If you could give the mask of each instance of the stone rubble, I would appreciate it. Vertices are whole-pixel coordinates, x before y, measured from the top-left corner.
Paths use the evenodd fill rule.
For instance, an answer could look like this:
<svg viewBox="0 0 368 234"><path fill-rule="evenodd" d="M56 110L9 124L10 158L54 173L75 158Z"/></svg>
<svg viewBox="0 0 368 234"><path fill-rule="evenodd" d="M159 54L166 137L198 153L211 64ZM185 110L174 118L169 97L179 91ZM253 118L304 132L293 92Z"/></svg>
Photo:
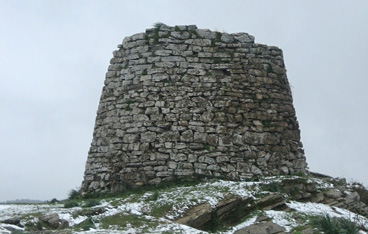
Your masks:
<svg viewBox="0 0 368 234"><path fill-rule="evenodd" d="M265 176L306 172L307 165L300 139L300 132L294 109L290 87L287 79L282 52L279 48L255 43L254 37L246 33L222 33L198 28L193 25L172 27L160 24L153 28L126 38L113 54L108 70L97 113L92 143L89 151L82 188L82 192L90 192L94 191L111 192L177 178L188 178L199 175L230 178L236 180L257 176L261 177Z"/></svg>

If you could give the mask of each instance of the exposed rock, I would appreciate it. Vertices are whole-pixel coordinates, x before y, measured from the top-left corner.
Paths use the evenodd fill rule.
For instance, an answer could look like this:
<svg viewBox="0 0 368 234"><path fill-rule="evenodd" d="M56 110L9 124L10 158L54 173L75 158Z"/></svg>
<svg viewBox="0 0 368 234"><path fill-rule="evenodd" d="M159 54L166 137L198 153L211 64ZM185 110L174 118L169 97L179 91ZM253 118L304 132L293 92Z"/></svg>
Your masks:
<svg viewBox="0 0 368 234"><path fill-rule="evenodd" d="M60 219L58 214L56 213L51 213L53 214L44 215L40 217L40 220L43 222L52 229L60 229L68 227L69 225L68 221L64 220L65 219Z"/></svg>
<svg viewBox="0 0 368 234"><path fill-rule="evenodd" d="M206 223L211 220L212 216L211 211L212 213L212 209L210 204L206 203L199 205L192 208L188 210L184 216L176 221L177 223L184 224L196 228L200 228Z"/></svg>
<svg viewBox="0 0 368 234"><path fill-rule="evenodd" d="M21 223L21 219L18 217L12 217L14 218L5 219L7 220L0 221L0 223L15 225L19 227L23 227L23 225Z"/></svg>
<svg viewBox="0 0 368 234"><path fill-rule="evenodd" d="M286 202L284 196L284 195L275 193L277 194L271 194L265 197L260 199L261 200L256 201L257 206L262 209L266 210L275 209L275 208L284 206Z"/></svg>
<svg viewBox="0 0 368 234"><path fill-rule="evenodd" d="M337 189L329 189L328 191L327 189L326 196L330 198L336 198L334 199L341 197L342 195L341 191L340 191Z"/></svg>
<svg viewBox="0 0 368 234"><path fill-rule="evenodd" d="M287 230L285 228L274 223L270 222L265 222L263 223L259 223L253 224L249 226L239 230L234 233L236 234L272 234L283 233Z"/></svg>
<svg viewBox="0 0 368 234"><path fill-rule="evenodd" d="M212 222L216 222L216 224L230 222L234 222L238 221L246 215L248 211L249 211L255 208L252 198L244 198L237 196L231 195L229 194L222 199L215 207L211 207L208 203L198 205L191 208L186 212L184 216L175 221L178 223L183 224L199 229L203 229L208 223Z"/></svg>

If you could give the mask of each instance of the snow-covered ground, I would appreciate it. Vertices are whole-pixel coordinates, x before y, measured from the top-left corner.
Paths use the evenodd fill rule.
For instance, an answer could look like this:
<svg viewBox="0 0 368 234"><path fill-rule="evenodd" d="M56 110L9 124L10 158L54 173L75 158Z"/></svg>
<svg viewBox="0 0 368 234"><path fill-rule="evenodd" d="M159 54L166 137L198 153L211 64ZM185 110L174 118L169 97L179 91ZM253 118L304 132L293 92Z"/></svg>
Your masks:
<svg viewBox="0 0 368 234"><path fill-rule="evenodd" d="M16 217L22 217L22 224L24 225L28 222L37 222L40 214L48 214L57 213L61 219L67 220L70 226L77 225L89 218L95 222L95 227L87 231L76 231L72 233L106 233L98 220L120 214L135 215L149 221L155 222L154 227L145 226L137 228L128 224L126 227L110 227L108 233L142 233L144 227L146 232L153 233L171 232L178 233L207 233L172 221L181 216L186 210L192 206L204 203L208 203L213 207L229 193L243 197L251 197L256 198L255 195L266 193L260 189L260 184L279 180L276 178L269 178L261 182L227 181L220 180L209 182L201 183L195 186L180 187L180 186L159 191L154 199L149 199L155 194L150 191L143 194L133 194L125 198L114 198L101 200L101 204L93 208L103 207L105 212L88 217L81 212L84 209L80 207L68 208L64 208L63 204L30 204L26 205L12 204L0 205L0 221ZM221 233L229 234L254 223L258 215L268 216L275 223L284 227L288 232L299 225L297 221L293 218L296 212L302 215L308 215L312 216L321 215L328 215L331 217L345 218L364 226L368 229L368 219L344 209L329 206L317 203L304 203L293 201L288 201L287 206L296 211L290 212L269 210L261 213L255 211L254 216L235 226ZM170 205L169 211L161 218L153 217L151 213L156 207L161 207L165 205ZM18 230L24 230L18 226L0 223L0 233L12 233L6 229L10 227ZM329 188L333 186L322 181L315 181L323 188Z"/></svg>

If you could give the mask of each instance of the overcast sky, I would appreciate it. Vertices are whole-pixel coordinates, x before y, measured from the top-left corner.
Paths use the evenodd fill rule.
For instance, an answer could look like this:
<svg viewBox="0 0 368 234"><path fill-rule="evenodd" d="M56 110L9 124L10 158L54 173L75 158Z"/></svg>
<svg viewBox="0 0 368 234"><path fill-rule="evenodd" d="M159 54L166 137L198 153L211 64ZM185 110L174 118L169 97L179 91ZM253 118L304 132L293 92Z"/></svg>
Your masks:
<svg viewBox="0 0 368 234"><path fill-rule="evenodd" d="M21 198L39 199L66 198L69 191L81 185L88 151L91 142L96 113L105 75L113 52L126 36L141 32L159 21L171 26L193 24L203 28L231 33L246 32L256 37L256 43L278 46L283 50L288 77L292 90L308 164L311 171L327 174L336 177L345 177L368 185L368 5L368 1L308 0L303 1L199 0L154 0L114 1L110 0L62 1L34 1L0 0L0 201Z"/></svg>

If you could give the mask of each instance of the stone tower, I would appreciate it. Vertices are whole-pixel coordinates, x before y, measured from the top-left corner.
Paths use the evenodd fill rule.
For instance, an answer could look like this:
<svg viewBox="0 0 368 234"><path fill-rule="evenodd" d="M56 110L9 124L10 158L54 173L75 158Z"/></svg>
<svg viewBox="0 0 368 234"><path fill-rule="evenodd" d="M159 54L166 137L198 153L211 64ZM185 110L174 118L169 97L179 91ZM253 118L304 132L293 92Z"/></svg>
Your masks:
<svg viewBox="0 0 368 234"><path fill-rule="evenodd" d="M258 176L289 174L299 171L305 172L307 166L300 138L300 133L283 59L282 51L276 47L254 43L254 37L246 33L231 34L199 29L195 25L170 27L163 24L157 24L155 28L125 38L123 42L113 54L107 74L98 109L91 147L88 156L82 188L82 192L97 191L118 191L127 186L139 186L156 183L178 177L192 177L199 175L230 178L235 180Z"/></svg>

